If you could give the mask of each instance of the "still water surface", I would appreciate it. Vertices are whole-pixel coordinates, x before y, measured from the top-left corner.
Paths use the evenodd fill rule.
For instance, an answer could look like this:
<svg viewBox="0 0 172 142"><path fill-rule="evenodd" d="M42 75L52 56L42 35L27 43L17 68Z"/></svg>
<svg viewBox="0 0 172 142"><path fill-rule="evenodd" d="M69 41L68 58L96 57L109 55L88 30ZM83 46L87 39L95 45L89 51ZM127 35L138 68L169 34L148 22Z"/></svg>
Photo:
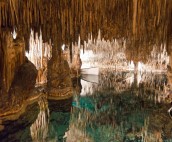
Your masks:
<svg viewBox="0 0 172 142"><path fill-rule="evenodd" d="M94 76L84 76L82 80L76 82L73 98L68 98L70 99L60 101L48 100L42 97L39 101L27 107L26 112L22 114L18 120L12 121L7 121L3 122L5 129L0 132L0 142L19 142L17 141L29 142L33 141L38 142L61 142L65 141L70 142L155 142L157 141L172 142L172 120L167 111L170 107L170 105L164 102L168 96L168 84L166 75L162 74L156 74L148 73L150 74L141 73L143 74L128 72L115 72L107 71L101 73L100 77Z"/></svg>

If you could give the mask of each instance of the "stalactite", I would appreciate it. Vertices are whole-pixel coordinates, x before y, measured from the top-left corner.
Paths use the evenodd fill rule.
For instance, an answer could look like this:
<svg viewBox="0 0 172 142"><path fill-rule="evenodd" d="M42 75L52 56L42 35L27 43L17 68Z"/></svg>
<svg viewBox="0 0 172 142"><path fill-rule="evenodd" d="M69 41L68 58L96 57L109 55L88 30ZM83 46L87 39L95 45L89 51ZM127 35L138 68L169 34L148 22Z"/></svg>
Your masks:
<svg viewBox="0 0 172 142"><path fill-rule="evenodd" d="M62 36L63 41L68 42L72 42L68 39L72 39L74 43L77 39L77 35L80 34L82 40L85 39L87 34L92 32L94 38L97 33L99 28L101 28L103 34L107 34L109 38L121 35L125 35L130 36L131 33L138 35L138 38L140 38L147 35L146 29L150 29L154 31L167 31L164 24L165 20L163 20L166 16L166 11L168 2L161 0L156 0L154 1L150 0L146 1L140 0L133 1L127 0L115 0L103 1L99 0L95 2L91 0L85 1L82 0L78 1L72 1L62 0L58 1L52 0L49 2L37 0L33 1L33 0L24 1L15 0L11 0L7 1L1 1L0 4L1 12L0 25L13 27L22 25L23 30L27 27L28 29L36 27L39 28L48 23L49 27L45 28L42 28L43 38L48 40L50 37L54 32L50 27L57 24L57 18L60 18L62 26ZM156 32L149 32L151 38ZM164 33L159 33L160 39ZM128 15L127 18L123 15ZM158 30L156 26L159 26ZM109 32L106 32L107 28ZM47 30L49 29L47 34Z"/></svg>
<svg viewBox="0 0 172 142"><path fill-rule="evenodd" d="M107 68L112 68L118 70L132 70L135 68L129 68L131 67L130 60L127 60L126 51L128 44L126 39L125 38L119 39L115 39L111 41L101 38L101 34L99 29L98 36L94 42L92 38L92 34L89 35L91 35L87 43L85 40L83 49L84 47L84 53L82 49L80 54L82 62L82 68L94 67ZM140 67L136 67L136 70L138 70L142 72L146 71L151 72L162 72L167 71L167 66L169 63L169 56L167 55L167 51L166 47L167 46L162 44L160 47L156 45L153 45L152 50L146 62L138 61L133 61L139 63L138 66ZM80 42L80 36L78 40L78 45L75 45L75 47L73 47L74 50L81 47Z"/></svg>
<svg viewBox="0 0 172 142"><path fill-rule="evenodd" d="M52 56L51 54L52 52L51 40L50 39L49 43L43 43L42 37L42 33L40 30L40 35L39 37L37 32L35 35L35 39L34 36L34 32L32 29L31 31L29 44L30 48L29 52L26 52L26 55L31 62L35 65L38 70L37 84L42 84L47 82L47 66L48 60L50 60Z"/></svg>
<svg viewBox="0 0 172 142"><path fill-rule="evenodd" d="M137 0L133 0L133 34L136 34L136 25L137 11Z"/></svg>

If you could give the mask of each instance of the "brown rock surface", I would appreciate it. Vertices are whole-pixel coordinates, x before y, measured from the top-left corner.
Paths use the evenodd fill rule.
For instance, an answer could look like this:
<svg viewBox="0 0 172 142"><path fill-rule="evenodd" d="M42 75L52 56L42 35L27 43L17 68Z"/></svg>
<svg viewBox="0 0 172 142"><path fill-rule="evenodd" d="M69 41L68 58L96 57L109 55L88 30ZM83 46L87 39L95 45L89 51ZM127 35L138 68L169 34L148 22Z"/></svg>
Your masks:
<svg viewBox="0 0 172 142"><path fill-rule="evenodd" d="M17 109L21 109L21 107L24 101L28 98L33 96L35 94L33 93L35 86L37 74L37 71L35 67L31 62L26 59L26 62L22 65L21 65L16 73L12 84L10 88L9 93L5 95L1 95L0 98L0 103L1 101L0 107L0 111L1 113L9 111L16 111Z"/></svg>
<svg viewBox="0 0 172 142"><path fill-rule="evenodd" d="M48 66L48 75L47 77L48 81L47 86L48 84L48 95L51 96L63 97L67 96L71 96L72 94L72 83L70 75L70 69L68 64L66 60L59 56L55 57L54 57L49 61Z"/></svg>
<svg viewBox="0 0 172 142"><path fill-rule="evenodd" d="M58 0L42 1L38 0L20 1L17 0L13 1L6 1L0 2L0 26L5 27L9 26L10 27L21 26L24 33L27 34L31 27L39 31L41 26L43 33L43 38L47 40L51 38L54 40L58 37L55 35L56 29L59 23L57 21L60 16L60 23L62 26L62 33L57 36L62 36L62 40L66 42L76 41L79 33L82 40L86 38L88 33L93 33L93 37L96 37L99 29L102 30L105 37L110 39L116 37L134 37L134 39L147 41L158 42L162 42L166 40L167 34L171 34L171 15L172 4L171 0L166 1L162 0L102 0L86 0Z"/></svg>
<svg viewBox="0 0 172 142"><path fill-rule="evenodd" d="M26 59L25 63L21 66L20 67L18 71L15 76L12 86L11 86L12 88L17 86L24 90L28 90L29 91L35 88L35 86L37 74L38 71L37 70L33 63L31 63L26 57Z"/></svg>
<svg viewBox="0 0 172 142"><path fill-rule="evenodd" d="M168 82L170 91L169 92L168 99L167 97L168 101L168 102L172 102L172 52L170 52L170 60L167 72ZM172 44L171 43L171 45L172 45Z"/></svg>
<svg viewBox="0 0 172 142"><path fill-rule="evenodd" d="M71 70L72 74L76 75L74 76L79 76L82 63L80 56L80 54L74 54L73 60L72 61Z"/></svg>
<svg viewBox="0 0 172 142"><path fill-rule="evenodd" d="M25 60L25 46L24 39L19 37L17 39L13 40L12 35L11 36L10 32L3 33L4 35L4 39L0 53L1 57L0 55L1 60L0 62L1 66L0 69L2 74L0 76L1 77L0 80L1 80L4 91L8 92L12 82L14 78L15 71L17 70L19 66L23 64Z"/></svg>

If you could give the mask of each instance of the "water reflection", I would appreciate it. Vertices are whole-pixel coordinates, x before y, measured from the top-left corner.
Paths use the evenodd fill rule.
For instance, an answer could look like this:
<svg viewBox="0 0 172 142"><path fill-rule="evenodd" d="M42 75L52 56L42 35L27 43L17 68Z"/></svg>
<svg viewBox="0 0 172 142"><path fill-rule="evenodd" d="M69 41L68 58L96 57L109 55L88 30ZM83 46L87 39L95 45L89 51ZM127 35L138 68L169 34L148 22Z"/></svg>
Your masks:
<svg viewBox="0 0 172 142"><path fill-rule="evenodd" d="M69 124L71 107L72 103L72 98L70 98L66 100L59 101L53 100L49 100L44 96L39 99L38 103L33 104L29 106L28 106L26 111L19 119L14 121L8 120L9 121L4 121L3 124L5 127L3 131L0 131L0 141L3 142L17 142L21 141L28 142L34 141L32 142L50 142L65 141L65 132L68 130Z"/></svg>
<svg viewBox="0 0 172 142"><path fill-rule="evenodd" d="M167 111L170 107L170 105L166 103L166 98L169 94L167 77L163 74L152 74L148 73L146 74L142 73L140 74L132 72L115 72L102 70L100 77L95 80L93 84L89 77L84 77L85 80L77 81L74 97L67 100L55 101L57 100L50 100L45 97L41 97L37 104L31 105L23 115L17 121L8 121L4 122L5 128L0 134L1 141L25 141L44 142L57 141L64 142L62 141L71 142L82 142L86 141L91 142L132 142L162 142L160 141L168 142L172 141L172 121ZM79 90L80 86L80 82L83 87Z"/></svg>
<svg viewBox="0 0 172 142"><path fill-rule="evenodd" d="M36 120L31 126L30 128L31 136L33 141L37 142L41 141L42 142L46 142L47 137L48 139L48 135L49 127L48 129L49 121L49 112L47 99L45 97L41 97L39 101L38 102L40 109L40 111ZM51 141L56 141L57 138L56 137L53 139L56 139Z"/></svg>
<svg viewBox="0 0 172 142"><path fill-rule="evenodd" d="M56 101L48 100L44 97L39 100L40 111L36 120L31 126L30 128L32 139L35 142L52 142L61 141L65 140L65 133L68 129L69 125L70 113L72 101L72 99L61 101Z"/></svg>
<svg viewBox="0 0 172 142"><path fill-rule="evenodd" d="M149 97L150 99L151 100L157 102L165 101L165 100L170 94L169 86L167 82L167 79L165 74L146 73L136 72L138 73L132 72L122 72L106 71L104 70L99 77L99 82L93 83L92 83L89 81L81 80L82 88L81 95L86 95L93 94L93 92L100 91L113 91L114 94L123 93L121 92L128 91L135 92L134 94L143 98L145 97Z"/></svg>
<svg viewBox="0 0 172 142"><path fill-rule="evenodd" d="M73 103L73 111L71 115L71 120L70 127L68 133L68 141L72 142L77 141L81 141L85 140L88 141L103 142L107 142L111 141L113 142L122 141L126 142L130 141L143 142L168 141L172 141L172 122L167 112L169 105L165 105L166 98L169 94L168 85L166 75L162 74L142 73L141 74L130 72L118 72L104 71L99 77L99 83L97 84L85 81L81 81L82 87L82 92L86 93L80 97L76 96Z"/></svg>
<svg viewBox="0 0 172 142"><path fill-rule="evenodd" d="M37 117L39 112L39 105L38 107L37 103L35 103L27 107L27 111L20 116L19 119L15 120L6 120L2 123L4 126L4 130L0 131L0 141L3 142L12 142L29 141L27 142L32 141L32 139L30 133L30 126L33 124Z"/></svg>

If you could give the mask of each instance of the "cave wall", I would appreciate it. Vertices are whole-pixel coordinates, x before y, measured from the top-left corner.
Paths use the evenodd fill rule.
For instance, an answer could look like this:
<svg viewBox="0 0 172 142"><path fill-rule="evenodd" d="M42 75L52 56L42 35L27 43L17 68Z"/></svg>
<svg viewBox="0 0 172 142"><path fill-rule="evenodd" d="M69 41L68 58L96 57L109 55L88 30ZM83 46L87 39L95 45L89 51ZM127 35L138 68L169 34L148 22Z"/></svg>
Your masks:
<svg viewBox="0 0 172 142"><path fill-rule="evenodd" d="M1 41L2 39L0 50L1 48L0 53L1 56L0 61L0 67L1 71L0 75L1 79L0 78L1 86L1 91L3 87L3 91L8 92L9 89L14 78L14 75L19 66L23 64L25 60L25 46L24 39L22 38L18 38L14 40L10 32L9 31L7 32L3 32L1 35Z"/></svg>

